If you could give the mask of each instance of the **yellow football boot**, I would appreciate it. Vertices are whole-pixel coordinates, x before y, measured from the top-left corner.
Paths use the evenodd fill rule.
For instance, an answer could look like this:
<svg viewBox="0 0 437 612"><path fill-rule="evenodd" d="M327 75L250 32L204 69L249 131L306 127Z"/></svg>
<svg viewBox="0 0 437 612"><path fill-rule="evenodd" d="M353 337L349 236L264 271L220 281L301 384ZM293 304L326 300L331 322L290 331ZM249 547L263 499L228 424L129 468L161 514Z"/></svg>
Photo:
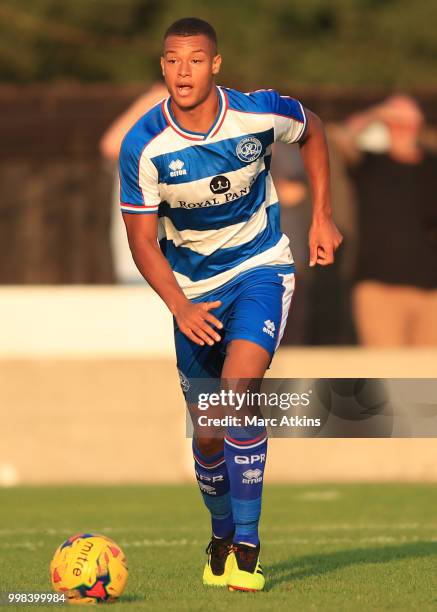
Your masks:
<svg viewBox="0 0 437 612"><path fill-rule="evenodd" d="M217 538L213 535L211 540L206 550L208 557L203 574L203 584L207 586L215 586L222 587L227 586L229 578L233 565L234 556L230 554L232 547L232 534L227 538Z"/></svg>
<svg viewBox="0 0 437 612"><path fill-rule="evenodd" d="M230 591L240 591L255 592L263 590L265 584L265 580L259 560L260 545L254 547L239 543L233 545L230 557L233 557L233 566L228 581L228 587Z"/></svg>

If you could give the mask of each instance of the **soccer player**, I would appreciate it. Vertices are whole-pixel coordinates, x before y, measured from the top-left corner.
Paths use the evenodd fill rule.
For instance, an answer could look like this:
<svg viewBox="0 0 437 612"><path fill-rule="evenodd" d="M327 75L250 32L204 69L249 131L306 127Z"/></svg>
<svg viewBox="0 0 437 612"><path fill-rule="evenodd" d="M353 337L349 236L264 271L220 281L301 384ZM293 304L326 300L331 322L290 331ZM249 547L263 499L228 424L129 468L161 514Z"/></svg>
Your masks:
<svg viewBox="0 0 437 612"><path fill-rule="evenodd" d="M296 100L272 90L243 93L214 84L221 62L213 26L197 18L184 18L172 24L165 33L161 67L170 96L146 113L125 136L120 155L121 205L132 255L140 272L173 313L177 364L183 390L189 403L190 380L203 378L240 379L262 379L283 334L294 287L294 266L287 236L281 235L279 205L269 170L272 142L299 143L312 190L313 218L309 236L310 266L330 264L342 238L331 218L328 157L323 128L319 118ZM201 434L195 429L193 448L196 476L204 501L211 514L212 535L202 581L207 585L226 586L233 590L258 591L264 588L264 578L259 561L258 527L267 444L266 431L260 428L252 439L228 430L225 437Z"/></svg>

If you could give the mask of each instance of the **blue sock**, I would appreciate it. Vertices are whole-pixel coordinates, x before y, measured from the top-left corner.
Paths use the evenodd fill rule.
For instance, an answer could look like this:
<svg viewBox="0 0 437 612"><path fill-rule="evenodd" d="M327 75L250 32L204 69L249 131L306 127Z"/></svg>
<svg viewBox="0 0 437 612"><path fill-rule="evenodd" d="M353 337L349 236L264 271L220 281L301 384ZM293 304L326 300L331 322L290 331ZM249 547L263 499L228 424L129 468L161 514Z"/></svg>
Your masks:
<svg viewBox="0 0 437 612"><path fill-rule="evenodd" d="M226 436L224 450L229 477L231 494L232 510L235 526L234 543L243 542L257 546L259 542L258 527L260 517L263 477L267 451L267 434L264 429L260 434L258 429L257 435L251 439Z"/></svg>
<svg viewBox="0 0 437 612"><path fill-rule="evenodd" d="M212 530L213 534L217 537L223 538L228 536L233 532L234 527L229 487L229 479L223 451L213 456L205 456L198 449L193 439L193 452L196 478L205 504L211 514Z"/></svg>

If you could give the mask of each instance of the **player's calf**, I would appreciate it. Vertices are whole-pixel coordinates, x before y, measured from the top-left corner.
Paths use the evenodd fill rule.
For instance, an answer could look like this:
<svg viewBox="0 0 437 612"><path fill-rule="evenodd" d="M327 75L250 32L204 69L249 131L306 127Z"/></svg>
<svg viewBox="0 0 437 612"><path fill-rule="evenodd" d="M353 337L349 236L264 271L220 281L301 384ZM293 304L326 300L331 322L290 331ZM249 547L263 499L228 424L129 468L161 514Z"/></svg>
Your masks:
<svg viewBox="0 0 437 612"><path fill-rule="evenodd" d="M255 547L259 544L258 529L261 507L263 478L267 452L267 435L265 430L258 428L258 435L251 439L226 436L224 450L229 478L233 517L235 525L234 543L241 543Z"/></svg>
<svg viewBox="0 0 437 612"><path fill-rule="evenodd" d="M225 454L229 476L233 516L235 525L232 553L232 567L228 582L229 590L259 591L263 589L265 581L259 559L260 544L258 534L258 527L261 510L262 488L267 451L267 435L265 430L259 428L251 432L255 437L241 437L241 431L239 437L225 436Z"/></svg>
<svg viewBox="0 0 437 612"><path fill-rule="evenodd" d="M203 584L210 586L226 586L232 565L232 560L229 555L231 549L234 527L229 487L229 479L223 449L214 455L207 456L201 453L197 445L197 441L193 441L193 452L196 478L205 504L211 515L212 539L206 550L208 557L203 574Z"/></svg>

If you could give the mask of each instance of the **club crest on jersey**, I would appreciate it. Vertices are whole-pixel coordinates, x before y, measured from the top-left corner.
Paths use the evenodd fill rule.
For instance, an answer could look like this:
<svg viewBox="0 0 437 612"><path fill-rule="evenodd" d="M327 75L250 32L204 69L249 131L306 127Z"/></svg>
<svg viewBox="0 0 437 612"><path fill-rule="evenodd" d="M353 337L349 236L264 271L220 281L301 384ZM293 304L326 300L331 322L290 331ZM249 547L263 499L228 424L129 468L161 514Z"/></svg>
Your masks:
<svg viewBox="0 0 437 612"><path fill-rule="evenodd" d="M241 161L246 162L252 162L259 158L261 154L262 149L262 145L260 141L255 137L248 137L241 139L236 148L236 152L237 156Z"/></svg>
<svg viewBox="0 0 437 612"><path fill-rule="evenodd" d="M210 183L210 188L212 192L216 194L216 193L221 194L230 190L231 184L228 178L224 176L220 175L213 178Z"/></svg>
<svg viewBox="0 0 437 612"><path fill-rule="evenodd" d="M177 159L170 162L169 167L171 171L170 172L170 177L182 176L187 174L187 169L183 168L184 164L184 162L178 159Z"/></svg>

